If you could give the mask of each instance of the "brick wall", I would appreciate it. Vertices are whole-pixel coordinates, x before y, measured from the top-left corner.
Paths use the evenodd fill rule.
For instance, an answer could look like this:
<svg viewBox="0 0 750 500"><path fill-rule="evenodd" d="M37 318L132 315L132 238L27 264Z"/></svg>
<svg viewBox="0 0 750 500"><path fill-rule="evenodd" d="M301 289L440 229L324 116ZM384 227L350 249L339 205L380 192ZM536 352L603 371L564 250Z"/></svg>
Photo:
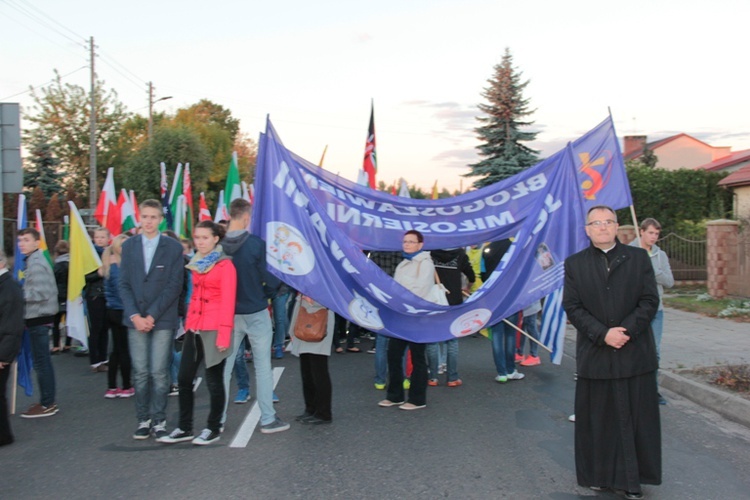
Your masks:
<svg viewBox="0 0 750 500"><path fill-rule="evenodd" d="M708 293L714 298L723 298L729 295L738 295L734 290L739 275L738 248L738 242L739 222L729 220L715 220L707 223L707 271L708 277L707 281Z"/></svg>

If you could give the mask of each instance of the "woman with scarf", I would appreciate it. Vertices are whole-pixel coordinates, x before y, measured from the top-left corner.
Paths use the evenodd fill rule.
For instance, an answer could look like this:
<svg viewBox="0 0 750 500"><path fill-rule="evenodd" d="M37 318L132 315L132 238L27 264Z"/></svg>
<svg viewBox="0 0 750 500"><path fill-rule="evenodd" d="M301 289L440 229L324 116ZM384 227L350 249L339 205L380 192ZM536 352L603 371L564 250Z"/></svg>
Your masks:
<svg viewBox="0 0 750 500"><path fill-rule="evenodd" d="M424 408L426 404L426 393L428 377L427 361L425 352L426 344L417 343L391 337L388 344L388 379L387 398L377 403L382 407L398 406L404 410L412 410ZM402 243L404 260L397 266L394 275L394 280L419 297L426 298L435 282L435 268L430 253L422 250L424 242L423 236L419 231L411 230L404 234ZM413 366L408 401L405 401L403 360L405 351L408 346L411 352Z"/></svg>
<svg viewBox="0 0 750 500"><path fill-rule="evenodd" d="M236 294L236 270L229 257L225 255L219 242L226 231L223 227L211 221L200 221L194 231L195 254L186 267L191 271L193 287L185 323L186 331L178 377L179 393L179 426L168 435L157 441L164 443L175 443L189 441L196 445L207 445L219 441L221 430L220 422L225 402L225 392L223 384L223 373L225 361L232 343ZM196 438L193 432L193 413L194 405L193 382L199 366L204 359L205 363L206 384L210 394L210 408L207 426Z"/></svg>

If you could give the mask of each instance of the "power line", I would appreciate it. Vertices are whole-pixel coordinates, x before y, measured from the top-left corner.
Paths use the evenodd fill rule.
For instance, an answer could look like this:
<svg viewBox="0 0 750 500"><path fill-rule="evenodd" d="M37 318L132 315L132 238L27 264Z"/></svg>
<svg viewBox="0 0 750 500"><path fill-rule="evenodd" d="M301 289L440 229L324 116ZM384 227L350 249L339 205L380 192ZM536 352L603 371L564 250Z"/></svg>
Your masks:
<svg viewBox="0 0 750 500"><path fill-rule="evenodd" d="M85 41L85 37L84 37L65 26L60 23L53 18L49 16L29 2L25 0L18 0L25 4L29 7L36 11L40 14L59 26L69 32L73 35Z"/></svg>
<svg viewBox="0 0 750 500"><path fill-rule="evenodd" d="M85 47L85 39L71 30L65 27L61 24L45 14L38 9L32 6L32 8L68 31L78 38L73 38L67 34L61 31L49 22L43 19L36 14L32 12L27 8L17 3L13 0L6 0L7 4L21 13L40 24L49 30L53 31L59 35L78 45Z"/></svg>
<svg viewBox="0 0 750 500"><path fill-rule="evenodd" d="M11 98L31 92L34 89L40 87L45 86L56 81L56 77L44 83L32 86L27 90L11 95L6 97L0 98L0 101L5 101ZM88 69L88 66L83 66L66 74L60 75L60 79L62 79L84 69Z"/></svg>

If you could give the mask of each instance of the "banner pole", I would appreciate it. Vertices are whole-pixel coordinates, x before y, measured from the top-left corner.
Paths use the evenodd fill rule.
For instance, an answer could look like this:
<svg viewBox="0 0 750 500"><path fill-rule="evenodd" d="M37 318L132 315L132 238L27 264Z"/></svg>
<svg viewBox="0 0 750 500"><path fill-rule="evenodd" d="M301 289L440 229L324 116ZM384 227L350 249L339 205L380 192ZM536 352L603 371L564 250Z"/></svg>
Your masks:
<svg viewBox="0 0 750 500"><path fill-rule="evenodd" d="M504 322L508 325L509 325L519 332L524 335L532 341L537 343L540 346L552 354L552 350L538 340L532 337L531 335L519 328L517 326L506 319L503 319L503 323Z"/></svg>
<svg viewBox="0 0 750 500"><path fill-rule="evenodd" d="M635 206L631 204L629 208L630 208L631 215L634 227L635 227L635 238L639 243L640 245L640 234L639 227L634 207Z"/></svg>
<svg viewBox="0 0 750 500"><path fill-rule="evenodd" d="M16 411L17 384L17 374L18 364L15 359L11 365L12 374L11 381L12 386L11 391L11 395L10 414L14 415ZM7 369L8 367L4 368Z"/></svg>

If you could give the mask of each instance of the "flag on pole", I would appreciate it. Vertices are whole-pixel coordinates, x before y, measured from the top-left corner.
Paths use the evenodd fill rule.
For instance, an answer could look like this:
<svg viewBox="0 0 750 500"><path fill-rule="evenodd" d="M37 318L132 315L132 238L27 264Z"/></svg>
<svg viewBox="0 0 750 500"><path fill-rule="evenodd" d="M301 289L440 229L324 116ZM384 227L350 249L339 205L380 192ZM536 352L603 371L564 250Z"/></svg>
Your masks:
<svg viewBox="0 0 750 500"><path fill-rule="evenodd" d="M107 175L95 213L95 217L100 226L107 228L113 237L121 233L121 219L118 211L117 200L113 176L114 168L110 167L107 172Z"/></svg>
<svg viewBox="0 0 750 500"><path fill-rule="evenodd" d="M398 195L402 197L410 198L411 197L407 183L403 178L400 178L400 183Z"/></svg>
<svg viewBox="0 0 750 500"><path fill-rule="evenodd" d="M432 192L431 199L436 200L439 198L438 193L438 191L437 180L436 180L433 186Z"/></svg>
<svg viewBox="0 0 750 500"><path fill-rule="evenodd" d="M242 190L239 173L237 151L233 152L225 185L224 192L224 212L221 217L226 220L229 220L228 209L230 204L234 199L242 197Z"/></svg>
<svg viewBox="0 0 750 500"><path fill-rule="evenodd" d="M242 198L249 202L252 206L253 201L252 196L250 192L252 185L248 186L248 184L244 181L241 182L242 190Z"/></svg>
<svg viewBox="0 0 750 500"><path fill-rule="evenodd" d="M190 164L186 162L184 176L183 194L185 198L185 234L189 237L193 234L194 216L195 216L190 173Z"/></svg>
<svg viewBox="0 0 750 500"><path fill-rule="evenodd" d="M35 217L36 229L40 235L39 246L39 250L45 258L49 264L50 268L54 268L54 264L47 245L46 238L44 231L42 217L40 209L35 209Z"/></svg>
<svg viewBox="0 0 750 500"><path fill-rule="evenodd" d="M63 240L68 241L69 239L69 216L65 215L63 218L64 223L63 228L63 234L62 236Z"/></svg>
<svg viewBox="0 0 750 500"><path fill-rule="evenodd" d="M71 223L70 234L70 255L68 281L66 321L69 336L81 342L84 346L88 348L87 329L87 321L84 313L83 298L83 289L85 285L85 276L89 273L96 271L102 263L87 232L80 215L74 203L69 201Z"/></svg>
<svg viewBox="0 0 750 500"><path fill-rule="evenodd" d="M199 221L211 220L211 215L206 203L205 194L201 191L199 199Z"/></svg>
<svg viewBox="0 0 750 500"><path fill-rule="evenodd" d="M184 217L180 217L179 224L179 227L177 219L178 199L182 194L183 190L182 173L183 170L182 163L178 163L175 172L169 198L169 205L173 223L170 227L178 236L182 237L184 234Z"/></svg>
<svg viewBox="0 0 750 500"><path fill-rule="evenodd" d="M396 181L395 180L390 189L390 194L396 196L398 193L396 185Z"/></svg>
<svg viewBox="0 0 750 500"><path fill-rule="evenodd" d="M319 167L323 167L323 165L325 157L327 151L328 145L325 146L325 147L318 165Z"/></svg>
<svg viewBox="0 0 750 500"><path fill-rule="evenodd" d="M177 198L173 211L173 216L175 228L175 233L181 238L186 237L185 230L186 207L185 196L181 193Z"/></svg>
<svg viewBox="0 0 750 500"><path fill-rule="evenodd" d="M125 189L121 189L120 195L118 199L118 206L121 216L121 230L123 233L128 232L136 228L137 226L135 219L135 215L130 196L128 194Z"/></svg>
<svg viewBox="0 0 750 500"><path fill-rule="evenodd" d="M165 162L160 162L160 198L162 205L163 214L164 216L160 224L159 228L160 232L166 230L172 227L172 217L169 205L169 193Z"/></svg>
<svg viewBox="0 0 750 500"><path fill-rule="evenodd" d="M214 222L218 223L222 220L228 220L228 210L225 205L225 201L224 190L221 190L219 194L217 207L214 218Z"/></svg>
<svg viewBox="0 0 750 500"><path fill-rule="evenodd" d="M369 183L367 174L364 170L360 169L358 171L358 175L357 184L360 185L365 186L369 186Z"/></svg>
<svg viewBox="0 0 750 500"><path fill-rule="evenodd" d="M33 361L31 353L30 337L28 330L24 329L21 350L17 358L17 384L24 388L24 393L28 396L33 396L33 382L31 376ZM14 263L13 276L22 286L24 282L25 259L19 248L17 239L14 256ZM28 227L27 208L25 195L20 194L18 200L17 223L17 231Z"/></svg>
<svg viewBox="0 0 750 500"><path fill-rule="evenodd" d="M566 324L566 314L562 306L563 290L563 286L556 290L546 297L542 312L540 340L547 348L551 349L550 358L552 363L560 365L562 358L564 343Z"/></svg>
<svg viewBox="0 0 750 500"><path fill-rule="evenodd" d="M363 170L367 174L368 184L372 189L376 189L376 176L377 168L375 131L374 122L374 104L371 100L371 114L365 151L363 166Z"/></svg>
<svg viewBox="0 0 750 500"><path fill-rule="evenodd" d="M131 205L133 209L136 227L140 227L140 212L138 204L133 190L129 190L129 194Z"/></svg>

